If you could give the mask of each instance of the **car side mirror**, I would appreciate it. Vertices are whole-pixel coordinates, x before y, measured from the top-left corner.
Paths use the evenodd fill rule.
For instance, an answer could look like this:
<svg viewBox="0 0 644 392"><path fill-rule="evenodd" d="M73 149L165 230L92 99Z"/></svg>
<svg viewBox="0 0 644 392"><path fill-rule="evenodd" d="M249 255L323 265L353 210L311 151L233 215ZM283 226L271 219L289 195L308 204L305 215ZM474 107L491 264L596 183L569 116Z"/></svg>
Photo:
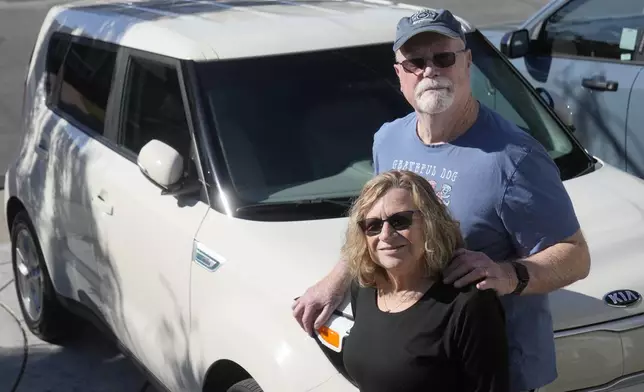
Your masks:
<svg viewBox="0 0 644 392"><path fill-rule="evenodd" d="M178 184L182 178L184 169L183 158L175 149L164 143L158 140L151 140L141 148L138 156L137 163L142 173L152 182L165 190L167 190Z"/></svg>
<svg viewBox="0 0 644 392"><path fill-rule="evenodd" d="M520 30L511 31L504 34L501 40L500 47L500 51L507 57L511 59L525 56L529 51L530 38L528 30L524 29L518 29Z"/></svg>

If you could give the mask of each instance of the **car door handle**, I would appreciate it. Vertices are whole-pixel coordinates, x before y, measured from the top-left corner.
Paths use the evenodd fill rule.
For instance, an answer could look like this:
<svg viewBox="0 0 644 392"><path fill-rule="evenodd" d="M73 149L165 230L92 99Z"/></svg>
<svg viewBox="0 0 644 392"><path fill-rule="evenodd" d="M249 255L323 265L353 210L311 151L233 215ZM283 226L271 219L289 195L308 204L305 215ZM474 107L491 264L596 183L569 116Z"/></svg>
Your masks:
<svg viewBox="0 0 644 392"><path fill-rule="evenodd" d="M43 137L40 138L37 148L42 152L45 154L48 154L49 148L49 144L47 140Z"/></svg>
<svg viewBox="0 0 644 392"><path fill-rule="evenodd" d="M97 203L101 211L107 215L112 215L113 213L113 206L109 203L107 198L107 194L105 191L101 191L97 196L98 203Z"/></svg>
<svg viewBox="0 0 644 392"><path fill-rule="evenodd" d="M609 91L613 92L618 90L618 82L614 81L609 81L593 78L583 78L582 81L582 86L591 90L602 91Z"/></svg>

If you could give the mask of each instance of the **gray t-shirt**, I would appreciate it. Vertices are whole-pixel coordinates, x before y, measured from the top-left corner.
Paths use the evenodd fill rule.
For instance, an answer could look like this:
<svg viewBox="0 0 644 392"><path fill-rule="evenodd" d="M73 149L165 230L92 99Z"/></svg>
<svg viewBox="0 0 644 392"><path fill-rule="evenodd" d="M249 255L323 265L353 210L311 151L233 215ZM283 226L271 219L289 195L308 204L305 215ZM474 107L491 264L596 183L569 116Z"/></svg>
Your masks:
<svg viewBox="0 0 644 392"><path fill-rule="evenodd" d="M416 133L416 112L383 125L374 137L373 154L375 174L390 170L408 170L422 175L430 182L455 219L459 221L468 249L486 253L492 260L500 261L531 255L575 233L580 227L570 199L560 179L559 170L542 145L528 134L493 111L481 104L477 120L469 130L451 143L433 146L424 145ZM529 390L551 383L557 376L552 320L547 295L533 295L515 296L510 295L501 297L505 308L508 327L511 385L513 391Z"/></svg>

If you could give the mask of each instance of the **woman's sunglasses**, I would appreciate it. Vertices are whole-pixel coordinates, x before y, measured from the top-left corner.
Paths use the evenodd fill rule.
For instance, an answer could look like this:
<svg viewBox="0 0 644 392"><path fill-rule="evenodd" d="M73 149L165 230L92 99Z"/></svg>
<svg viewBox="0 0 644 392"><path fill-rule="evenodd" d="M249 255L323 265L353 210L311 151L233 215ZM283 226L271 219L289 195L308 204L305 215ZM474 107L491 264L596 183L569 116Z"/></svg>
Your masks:
<svg viewBox="0 0 644 392"><path fill-rule="evenodd" d="M359 221L358 224L365 234L369 236L374 236L380 234L385 222L388 222L394 230L399 231L407 229L413 224L413 214L417 211L412 210L410 211L404 211L393 214L385 219L375 218L370 218Z"/></svg>
<svg viewBox="0 0 644 392"><path fill-rule="evenodd" d="M463 49L455 52L444 52L436 53L431 56L408 59L398 62L407 72L417 74L422 73L430 61L435 66L439 68L447 68L453 66L456 60L456 54L466 51L468 49Z"/></svg>

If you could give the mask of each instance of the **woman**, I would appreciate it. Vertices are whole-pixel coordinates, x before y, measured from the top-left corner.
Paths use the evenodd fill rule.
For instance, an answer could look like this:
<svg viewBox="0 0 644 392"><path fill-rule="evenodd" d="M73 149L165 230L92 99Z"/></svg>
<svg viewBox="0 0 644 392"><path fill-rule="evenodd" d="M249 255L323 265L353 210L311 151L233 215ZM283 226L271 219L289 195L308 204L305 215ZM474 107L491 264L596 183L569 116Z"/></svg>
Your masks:
<svg viewBox="0 0 644 392"><path fill-rule="evenodd" d="M465 392L476 391L505 392L509 389L508 352L503 309L494 291L481 291L472 286L461 290L442 283L441 274L456 249L464 246L457 222L451 219L446 208L425 179L411 172L392 171L378 175L367 183L352 208L343 254L353 275L352 304L355 320L344 349L344 366L362 392Z"/></svg>

